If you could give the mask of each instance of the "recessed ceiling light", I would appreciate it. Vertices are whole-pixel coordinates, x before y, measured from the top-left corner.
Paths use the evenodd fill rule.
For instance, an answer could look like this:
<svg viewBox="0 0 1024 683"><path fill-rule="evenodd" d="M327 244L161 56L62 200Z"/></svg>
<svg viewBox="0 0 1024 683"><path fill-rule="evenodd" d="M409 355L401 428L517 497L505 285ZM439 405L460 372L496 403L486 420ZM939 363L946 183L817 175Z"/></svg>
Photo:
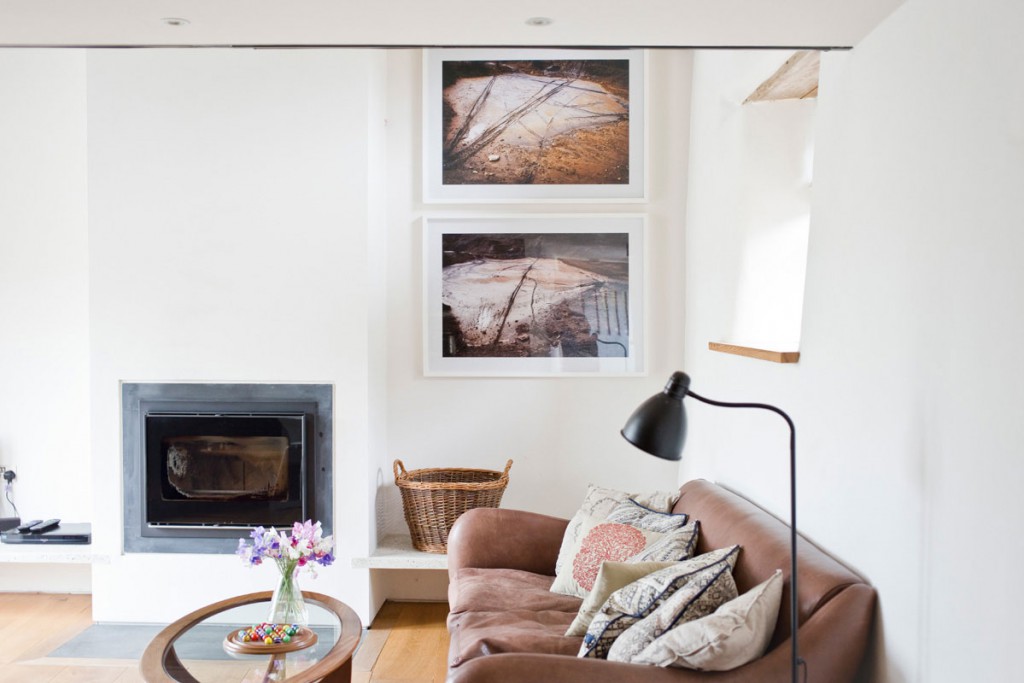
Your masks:
<svg viewBox="0 0 1024 683"><path fill-rule="evenodd" d="M539 17L533 17L526 19L525 23L529 26L545 26L549 25L553 23L552 19L548 17Z"/></svg>
<svg viewBox="0 0 1024 683"><path fill-rule="evenodd" d="M187 19L176 17L166 17L159 20L165 25L178 27L187 25L190 23Z"/></svg>

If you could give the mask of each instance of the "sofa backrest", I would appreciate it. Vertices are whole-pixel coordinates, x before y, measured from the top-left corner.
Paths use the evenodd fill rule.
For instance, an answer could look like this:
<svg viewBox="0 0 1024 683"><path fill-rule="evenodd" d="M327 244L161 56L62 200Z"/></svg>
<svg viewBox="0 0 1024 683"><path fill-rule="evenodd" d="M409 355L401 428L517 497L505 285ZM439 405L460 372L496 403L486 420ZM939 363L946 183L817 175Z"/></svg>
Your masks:
<svg viewBox="0 0 1024 683"><path fill-rule="evenodd" d="M790 635L790 527L769 513L742 497L708 481L694 479L680 487L681 496L672 511L686 513L701 523L697 552L703 553L713 549L739 544L742 549L733 574L740 594L767 579L777 569L782 569L785 580L779 617L770 647L775 647ZM853 584L864 584L864 580L805 539L798 540L798 617L801 624L845 588Z"/></svg>

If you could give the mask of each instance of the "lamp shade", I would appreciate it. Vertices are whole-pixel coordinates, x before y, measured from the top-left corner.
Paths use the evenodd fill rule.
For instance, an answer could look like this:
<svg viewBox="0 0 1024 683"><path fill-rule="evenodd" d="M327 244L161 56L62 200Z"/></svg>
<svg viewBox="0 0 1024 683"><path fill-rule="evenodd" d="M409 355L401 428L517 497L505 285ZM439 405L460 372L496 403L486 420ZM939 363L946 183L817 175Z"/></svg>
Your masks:
<svg viewBox="0 0 1024 683"><path fill-rule="evenodd" d="M663 391L647 400L637 408L627 421L621 432L622 436L634 446L654 456L668 460L677 461L681 459L682 451L685 442L687 422L683 400L686 395L691 380L685 373L675 372L670 378Z"/></svg>

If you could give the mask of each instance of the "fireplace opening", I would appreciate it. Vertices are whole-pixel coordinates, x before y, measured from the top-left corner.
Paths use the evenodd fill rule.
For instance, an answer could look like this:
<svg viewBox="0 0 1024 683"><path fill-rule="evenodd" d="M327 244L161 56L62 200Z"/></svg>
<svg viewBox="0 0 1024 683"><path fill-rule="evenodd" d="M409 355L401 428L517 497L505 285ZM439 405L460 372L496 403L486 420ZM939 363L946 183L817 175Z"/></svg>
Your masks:
<svg viewBox="0 0 1024 683"><path fill-rule="evenodd" d="M149 526L221 526L243 528L258 526L284 526L308 518L304 483L305 425L304 415L280 415L168 414L153 412L145 416L147 474L146 521Z"/></svg>

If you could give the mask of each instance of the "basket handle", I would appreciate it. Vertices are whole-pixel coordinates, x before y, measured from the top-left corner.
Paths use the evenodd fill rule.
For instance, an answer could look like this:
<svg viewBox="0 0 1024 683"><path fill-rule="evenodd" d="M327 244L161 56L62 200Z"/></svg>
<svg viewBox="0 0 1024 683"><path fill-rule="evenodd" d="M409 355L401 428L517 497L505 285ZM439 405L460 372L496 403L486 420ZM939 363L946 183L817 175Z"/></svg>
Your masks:
<svg viewBox="0 0 1024 683"><path fill-rule="evenodd" d="M393 467L396 484L397 484L400 478L406 478L407 472L404 465L400 459L396 459L394 462ZM401 474L399 472L401 469Z"/></svg>
<svg viewBox="0 0 1024 683"><path fill-rule="evenodd" d="M508 459L508 460L503 473L501 477L507 479L509 474L510 469L513 463L513 459Z"/></svg>

